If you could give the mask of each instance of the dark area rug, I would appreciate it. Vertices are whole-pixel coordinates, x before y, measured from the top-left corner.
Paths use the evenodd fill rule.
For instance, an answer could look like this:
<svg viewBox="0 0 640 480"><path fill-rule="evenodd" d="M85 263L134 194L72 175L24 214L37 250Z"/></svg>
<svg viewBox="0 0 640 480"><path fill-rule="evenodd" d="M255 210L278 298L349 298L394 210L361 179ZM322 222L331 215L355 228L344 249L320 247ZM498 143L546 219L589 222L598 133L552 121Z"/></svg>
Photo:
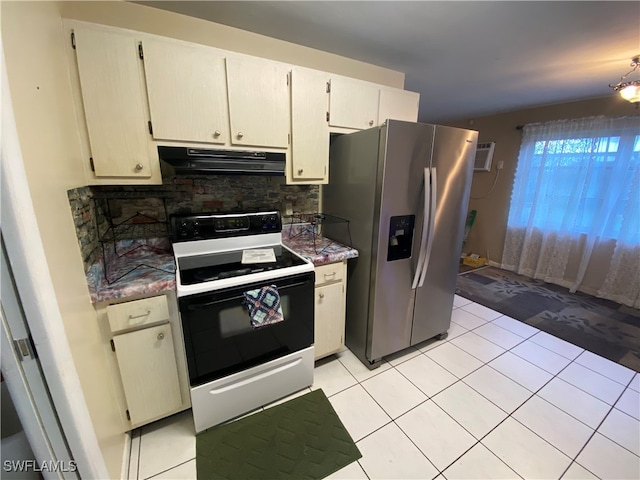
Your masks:
<svg viewBox="0 0 640 480"><path fill-rule="evenodd" d="M522 276L512 272L492 267L484 267L470 271L464 268L458 276L456 294L504 314L634 370L640 372L640 311L614 302L594 297L580 292L570 293L567 288Z"/></svg>
<svg viewBox="0 0 640 480"><path fill-rule="evenodd" d="M316 390L302 396L224 425L210 429L196 436L196 467L198 480L221 479L288 479L295 480L324 478L360 458L361 454L322 390Z"/></svg>

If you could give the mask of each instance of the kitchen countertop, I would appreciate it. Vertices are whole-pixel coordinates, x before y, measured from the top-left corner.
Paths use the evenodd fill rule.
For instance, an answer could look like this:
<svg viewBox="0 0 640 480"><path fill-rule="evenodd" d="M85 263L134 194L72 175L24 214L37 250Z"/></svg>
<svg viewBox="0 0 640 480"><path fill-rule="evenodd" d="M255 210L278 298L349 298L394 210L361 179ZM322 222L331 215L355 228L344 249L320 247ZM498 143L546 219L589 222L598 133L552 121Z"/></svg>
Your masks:
<svg viewBox="0 0 640 480"><path fill-rule="evenodd" d="M358 257L358 251L352 247L346 246L325 237L321 236L315 234L311 225L300 225L295 224L283 226L282 235L283 243L297 253L313 262L315 266L338 262Z"/></svg>
<svg viewBox="0 0 640 480"><path fill-rule="evenodd" d="M93 264L86 276L92 303L143 295L151 295L166 291L175 290L175 263L170 243L167 239L141 241L123 241L118 243L116 247L119 255L114 255L111 247L105 248L106 262L99 261ZM105 262L107 267L105 276ZM107 281L107 276L111 282Z"/></svg>
<svg viewBox="0 0 640 480"><path fill-rule="evenodd" d="M86 275L91 301L93 303L144 295L153 295L166 291L175 290L175 262L170 244L166 239L156 240L119 242L116 247L119 255L114 255L111 248L105 248L106 261L93 264ZM322 236L315 235L308 226L288 225L282 229L283 243L297 253L313 262L315 266L344 261L358 256L358 251ZM105 275L105 262L107 266L107 275Z"/></svg>

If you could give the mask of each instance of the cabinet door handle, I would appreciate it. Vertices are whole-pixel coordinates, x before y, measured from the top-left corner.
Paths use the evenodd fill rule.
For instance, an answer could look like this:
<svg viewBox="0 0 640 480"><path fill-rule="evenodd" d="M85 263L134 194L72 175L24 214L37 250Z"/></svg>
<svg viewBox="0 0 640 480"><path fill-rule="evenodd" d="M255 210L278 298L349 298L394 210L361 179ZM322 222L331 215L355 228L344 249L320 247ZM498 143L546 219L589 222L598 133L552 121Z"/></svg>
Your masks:
<svg viewBox="0 0 640 480"><path fill-rule="evenodd" d="M136 171L140 171L143 170L143 165L141 163L137 163L135 166Z"/></svg>
<svg viewBox="0 0 640 480"><path fill-rule="evenodd" d="M303 173L303 169L298 169L298 175L301 175Z"/></svg>
<svg viewBox="0 0 640 480"><path fill-rule="evenodd" d="M215 137L219 137L221 134L222 133L218 130L216 130L213 135Z"/></svg>
<svg viewBox="0 0 640 480"><path fill-rule="evenodd" d="M243 138L244 135L243 132L238 132L237 137L239 139Z"/></svg>
<svg viewBox="0 0 640 480"><path fill-rule="evenodd" d="M134 319L143 317L148 316L151 312L151 310L149 309L147 309L146 313L145 313L138 315L129 315L129 319Z"/></svg>
<svg viewBox="0 0 640 480"><path fill-rule="evenodd" d="M159 332L161 333L158 333L157 338L159 340L163 340L165 336L163 332Z"/></svg>
<svg viewBox="0 0 640 480"><path fill-rule="evenodd" d="M370 120L369 123L370 126L373 126L374 122L373 120Z"/></svg>
<svg viewBox="0 0 640 480"><path fill-rule="evenodd" d="M334 272L333 272L329 274L325 273L324 276L325 278L330 277L334 277L336 274L335 270Z"/></svg>
<svg viewBox="0 0 640 480"><path fill-rule="evenodd" d="M323 294L325 293L319 293L319 298L322 299L323 299L325 295Z"/></svg>

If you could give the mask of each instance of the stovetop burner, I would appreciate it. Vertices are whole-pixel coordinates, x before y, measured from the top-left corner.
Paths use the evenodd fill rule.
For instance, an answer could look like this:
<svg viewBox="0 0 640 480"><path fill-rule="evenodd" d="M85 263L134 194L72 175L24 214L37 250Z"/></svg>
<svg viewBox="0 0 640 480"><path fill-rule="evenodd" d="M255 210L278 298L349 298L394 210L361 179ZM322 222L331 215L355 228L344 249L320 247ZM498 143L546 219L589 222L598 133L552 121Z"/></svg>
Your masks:
<svg viewBox="0 0 640 480"><path fill-rule="evenodd" d="M273 249L275 257L275 262L246 264L242 263L243 251L236 251L198 255L179 258L178 263L182 285L191 285L267 271L301 265L306 263L287 249L279 245L268 247Z"/></svg>

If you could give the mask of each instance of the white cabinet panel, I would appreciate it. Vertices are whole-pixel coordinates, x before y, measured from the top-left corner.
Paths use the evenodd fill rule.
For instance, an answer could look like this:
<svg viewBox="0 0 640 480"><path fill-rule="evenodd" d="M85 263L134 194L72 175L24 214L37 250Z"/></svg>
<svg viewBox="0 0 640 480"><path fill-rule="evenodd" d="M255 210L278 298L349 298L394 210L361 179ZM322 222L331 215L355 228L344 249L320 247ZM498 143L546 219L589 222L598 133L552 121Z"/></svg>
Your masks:
<svg viewBox="0 0 640 480"><path fill-rule="evenodd" d="M344 299L344 283L340 282L317 287L315 290L315 316L314 343L315 357L320 358L338 351L342 348L345 324Z"/></svg>
<svg viewBox="0 0 640 480"><path fill-rule="evenodd" d="M136 328L170 319L166 295L161 295L144 299L111 305L106 308L107 315L112 332L115 333L122 330Z"/></svg>
<svg viewBox="0 0 640 480"><path fill-rule="evenodd" d="M126 400L132 424L138 424L177 410L182 405L176 360L170 323L162 325L143 329L120 335L113 336L113 341L124 390Z"/></svg>
<svg viewBox="0 0 640 480"><path fill-rule="evenodd" d="M289 143L290 121L289 66L280 63L254 57L227 57L227 79L231 132L231 143L235 145L244 145L287 148Z"/></svg>
<svg viewBox="0 0 640 480"><path fill-rule="evenodd" d="M379 105L378 124L381 124L388 119L401 120L405 121L416 122L418 117L419 100L420 96L419 93L393 88L386 87L380 89L380 98Z"/></svg>
<svg viewBox="0 0 640 480"><path fill-rule="evenodd" d="M368 82L361 81L350 78L331 75L330 100L330 126L358 129L365 129L370 128L377 124L378 114L378 106L379 90L377 86Z"/></svg>
<svg viewBox="0 0 640 480"><path fill-rule="evenodd" d="M190 141L223 144L229 140L229 131L225 60L224 56L217 53L213 48L177 42L150 39L143 41L145 76L154 138L160 140Z"/></svg>
<svg viewBox="0 0 640 480"><path fill-rule="evenodd" d="M340 351L344 346L345 319L346 309L346 261L342 261L323 265L315 267L315 317L314 339L315 360Z"/></svg>
<svg viewBox="0 0 640 480"><path fill-rule="evenodd" d="M287 181L310 183L328 183L329 137L329 131L327 119L328 103L327 83L329 79L328 73L295 66L292 72L291 96L292 132L291 146L292 150L290 164L287 169Z"/></svg>
<svg viewBox="0 0 640 480"><path fill-rule="evenodd" d="M138 46L134 37L125 34L81 28L74 28L77 64L91 152L96 177L151 177L149 143L145 110L143 89L139 67Z"/></svg>

